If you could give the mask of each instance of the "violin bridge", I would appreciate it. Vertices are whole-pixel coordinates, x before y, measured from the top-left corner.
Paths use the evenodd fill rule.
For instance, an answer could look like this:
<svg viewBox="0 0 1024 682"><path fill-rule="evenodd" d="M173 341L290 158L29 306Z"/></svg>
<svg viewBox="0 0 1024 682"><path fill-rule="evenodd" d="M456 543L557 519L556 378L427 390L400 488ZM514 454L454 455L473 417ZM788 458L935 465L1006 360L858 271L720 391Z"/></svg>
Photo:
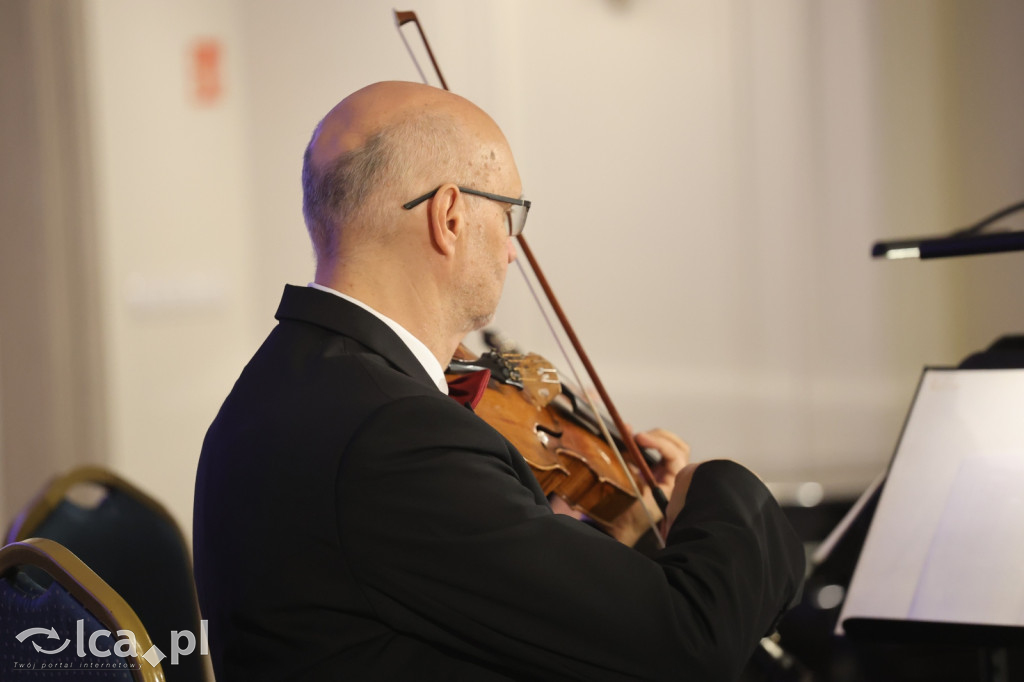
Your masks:
<svg viewBox="0 0 1024 682"><path fill-rule="evenodd" d="M539 355L531 353L519 357L517 363L517 369L522 381L524 392L531 403L540 408L546 407L561 394L561 382L557 371L549 362Z"/></svg>

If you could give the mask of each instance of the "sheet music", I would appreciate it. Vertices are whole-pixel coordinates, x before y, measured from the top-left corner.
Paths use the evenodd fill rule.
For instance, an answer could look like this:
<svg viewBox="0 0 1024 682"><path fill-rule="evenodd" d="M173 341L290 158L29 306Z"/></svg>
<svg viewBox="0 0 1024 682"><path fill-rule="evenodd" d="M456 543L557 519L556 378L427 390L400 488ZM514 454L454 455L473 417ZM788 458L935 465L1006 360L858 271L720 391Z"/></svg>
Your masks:
<svg viewBox="0 0 1024 682"><path fill-rule="evenodd" d="M996 453L990 461L980 458L963 462L947 501L927 555L908 616L916 620L1003 624L1020 624L1024 602L1024 582L1021 578L1024 565L1024 501L1021 494L1021 485L1024 480L1024 462Z"/></svg>
<svg viewBox="0 0 1024 682"><path fill-rule="evenodd" d="M1024 479L1024 370L925 370L843 606L836 631L842 632L842 622L850 618L909 620L1024 626Z"/></svg>

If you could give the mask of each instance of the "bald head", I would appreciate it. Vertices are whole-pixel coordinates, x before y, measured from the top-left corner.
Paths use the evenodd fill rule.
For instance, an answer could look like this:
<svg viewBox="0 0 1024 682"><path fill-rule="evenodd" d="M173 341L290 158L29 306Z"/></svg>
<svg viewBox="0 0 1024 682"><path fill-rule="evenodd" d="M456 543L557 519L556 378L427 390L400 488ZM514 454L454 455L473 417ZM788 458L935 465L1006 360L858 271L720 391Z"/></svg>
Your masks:
<svg viewBox="0 0 1024 682"><path fill-rule="evenodd" d="M337 104L316 127L306 151L303 169L304 215L320 263L335 259L346 246L365 240L388 239L401 204L445 182L478 183L500 170L500 165L511 161L511 153L499 128L487 114L466 99L434 87L408 82L381 82L360 89Z"/></svg>

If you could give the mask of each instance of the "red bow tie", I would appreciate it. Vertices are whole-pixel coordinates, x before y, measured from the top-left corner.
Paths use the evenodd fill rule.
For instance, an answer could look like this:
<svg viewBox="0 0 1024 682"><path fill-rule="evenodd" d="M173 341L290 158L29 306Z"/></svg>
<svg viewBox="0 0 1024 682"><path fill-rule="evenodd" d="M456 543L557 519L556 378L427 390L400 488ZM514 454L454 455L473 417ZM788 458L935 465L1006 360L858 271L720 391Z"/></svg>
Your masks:
<svg viewBox="0 0 1024 682"><path fill-rule="evenodd" d="M462 374L447 378L449 396L459 403L471 409L475 408L482 398L491 375L489 368L478 371Z"/></svg>

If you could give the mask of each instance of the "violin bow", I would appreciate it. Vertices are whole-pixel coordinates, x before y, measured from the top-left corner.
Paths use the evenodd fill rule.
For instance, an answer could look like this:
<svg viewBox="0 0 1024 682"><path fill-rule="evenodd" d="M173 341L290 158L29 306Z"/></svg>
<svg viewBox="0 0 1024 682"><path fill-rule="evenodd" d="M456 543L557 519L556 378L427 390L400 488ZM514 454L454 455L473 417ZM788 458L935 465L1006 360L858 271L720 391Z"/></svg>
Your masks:
<svg viewBox="0 0 1024 682"><path fill-rule="evenodd" d="M668 502L663 490L659 487L649 466L634 438L632 431L620 415L556 296L522 233L516 239L551 307L579 359L620 435L632 462L637 468L648 485L655 501L663 514L666 510ZM443 89L450 91L415 12L394 10L396 24L399 33L424 83L428 81L401 28L404 24L415 23L431 63ZM632 482L632 476L602 419L597 419L604 436ZM648 513L648 518L660 544L664 547L664 539ZM636 490L638 497L642 501L642 495Z"/></svg>

